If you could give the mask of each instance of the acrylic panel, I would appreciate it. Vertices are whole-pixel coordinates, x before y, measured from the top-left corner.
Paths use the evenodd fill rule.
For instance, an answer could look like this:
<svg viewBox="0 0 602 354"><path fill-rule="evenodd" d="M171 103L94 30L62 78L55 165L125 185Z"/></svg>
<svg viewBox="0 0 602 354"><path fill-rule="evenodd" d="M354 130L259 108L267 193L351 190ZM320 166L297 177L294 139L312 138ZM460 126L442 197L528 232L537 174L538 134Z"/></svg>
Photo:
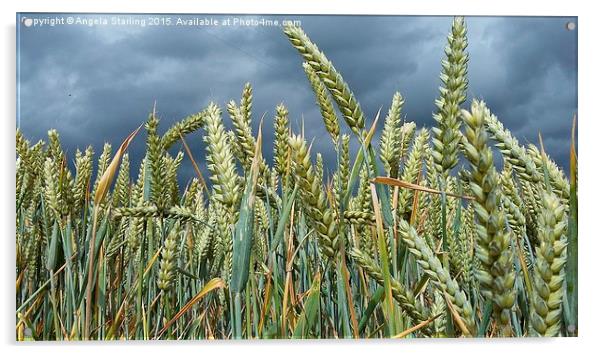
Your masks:
<svg viewBox="0 0 602 354"><path fill-rule="evenodd" d="M307 339L429 338L577 336L577 17L508 17L178 14L17 13L16 242L16 339L22 341L111 340Z"/></svg>

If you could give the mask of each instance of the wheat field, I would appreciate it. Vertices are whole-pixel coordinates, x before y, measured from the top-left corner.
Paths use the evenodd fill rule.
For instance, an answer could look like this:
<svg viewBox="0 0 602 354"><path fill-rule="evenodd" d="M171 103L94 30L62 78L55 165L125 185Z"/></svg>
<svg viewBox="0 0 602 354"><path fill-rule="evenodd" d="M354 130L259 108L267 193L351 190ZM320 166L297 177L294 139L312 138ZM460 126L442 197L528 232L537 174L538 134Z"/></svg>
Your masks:
<svg viewBox="0 0 602 354"><path fill-rule="evenodd" d="M263 119L253 111L253 86L245 84L240 98L221 107L213 103L159 133L160 120L154 108L146 121L116 148L107 142L96 159L92 146L67 157L56 130L48 131L48 140L31 143L18 129L16 133L16 340L227 339L517 337L577 336L577 160L573 127L568 177L546 153L543 136L538 145L522 145L481 100L467 101L468 79L467 29L463 17L453 18L442 65L440 93L430 128L401 118L405 100L401 92L393 93L389 109L368 118L336 67L299 27L285 26L284 33L299 54L337 160L336 166L324 166L321 154L312 154L312 138L292 129L286 105L280 104ZM129 160L128 146L132 140L147 138L143 161ZM201 130L206 150L190 151L185 136ZM184 164L193 165L197 176L182 185L178 173ZM273 123L274 146L263 144L262 127ZM267 161L262 152L273 149L273 161ZM253 133L252 123L260 120L259 129ZM349 146L359 144L354 157Z"/></svg>

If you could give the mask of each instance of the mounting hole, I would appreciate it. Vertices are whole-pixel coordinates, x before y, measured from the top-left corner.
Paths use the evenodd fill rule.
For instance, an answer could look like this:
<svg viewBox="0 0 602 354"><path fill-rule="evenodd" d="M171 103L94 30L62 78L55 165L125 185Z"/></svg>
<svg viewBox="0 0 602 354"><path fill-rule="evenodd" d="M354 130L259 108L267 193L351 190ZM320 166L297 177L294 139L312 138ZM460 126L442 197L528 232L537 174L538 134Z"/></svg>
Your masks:
<svg viewBox="0 0 602 354"><path fill-rule="evenodd" d="M570 21L566 23L566 29L570 31L572 31L576 29L576 23L572 21Z"/></svg>

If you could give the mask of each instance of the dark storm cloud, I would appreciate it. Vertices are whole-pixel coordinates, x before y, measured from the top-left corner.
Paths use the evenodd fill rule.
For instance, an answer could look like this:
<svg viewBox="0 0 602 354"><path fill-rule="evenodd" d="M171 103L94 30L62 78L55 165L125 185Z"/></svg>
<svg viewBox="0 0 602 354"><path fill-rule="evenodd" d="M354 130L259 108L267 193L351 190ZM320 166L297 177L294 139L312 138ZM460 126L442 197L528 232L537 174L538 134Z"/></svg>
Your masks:
<svg viewBox="0 0 602 354"><path fill-rule="evenodd" d="M484 98L492 110L500 119L520 140L537 144L539 131L542 133L546 149L563 167L568 167L568 159L570 132L573 114L577 111L577 94L576 90L577 76L577 36L576 31L566 31L566 23L576 19L560 18L528 18L522 19L510 18L488 23L478 23L482 28L482 36L472 39L470 48L474 50L471 63L471 76L472 92L475 96Z"/></svg>
<svg viewBox="0 0 602 354"><path fill-rule="evenodd" d="M126 135L145 120L156 100L163 130L174 122L214 101L224 107L230 99L238 100L244 83L250 81L254 88L254 128L256 132L261 115L266 114L264 155L271 160L271 118L278 103L284 102L289 109L294 129L299 130L303 122L307 138L315 138L313 152L323 152L326 167L335 164L329 140L301 65L301 60L279 28L271 27L79 27L58 26L41 28L20 28L20 127L31 141L44 138L48 129L55 128L59 131L66 149L71 153L90 144L99 152L104 141L109 141L116 147ZM522 142L536 142L538 131L543 133L547 151L566 168L571 116L576 110L576 31L566 31L564 18L491 18L467 18L470 57L469 70L470 88L469 97L484 98L492 110ZM305 16L300 18L307 33L321 48L345 78L361 103L369 124L381 106L385 115L394 92L399 90L406 100L403 113L420 126L431 126L434 101L438 94L440 63L451 21L449 17L421 17ZM195 153L203 154L202 137L198 132L187 139ZM144 137L139 137L131 147L131 155L139 158L144 150ZM193 175L192 167L185 165L183 180Z"/></svg>

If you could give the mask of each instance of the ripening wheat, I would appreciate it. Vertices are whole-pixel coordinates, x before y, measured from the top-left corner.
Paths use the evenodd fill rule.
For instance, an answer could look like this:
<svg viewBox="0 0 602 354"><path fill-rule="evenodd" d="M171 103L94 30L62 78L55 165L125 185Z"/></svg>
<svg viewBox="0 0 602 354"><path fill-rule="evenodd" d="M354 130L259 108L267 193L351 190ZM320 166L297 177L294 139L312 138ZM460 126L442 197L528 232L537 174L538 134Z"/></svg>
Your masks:
<svg viewBox="0 0 602 354"><path fill-rule="evenodd" d="M160 119L153 110L144 125L147 152L139 162L125 152L131 139L142 139L135 130L117 150L107 143L97 160L91 147L70 157L62 149L58 131L50 130L47 141L33 144L17 129L16 192L16 334L18 340L284 338L362 338L496 336L577 336L576 239L577 212L576 155L572 148L569 181L541 147L522 145L482 101L466 102L468 62L466 25L462 18L453 19L442 67L440 97L436 99L433 127L419 127L410 119L404 121L404 93L393 93L378 142L356 97L335 67L301 28L288 26L283 31L298 52L338 162L335 166L322 166L322 155L312 152L311 138L292 130L287 107L281 102L264 124L274 124L274 147L263 147L261 131L253 133L253 87L245 84L241 98L221 107L213 103L159 134ZM209 184L201 174L181 186L178 174L184 164L207 169ZM201 130L207 151L190 151L184 137ZM503 169L497 170L493 155L498 150L503 158ZM360 148L354 157L350 150L350 141L360 141ZM273 161L262 157L267 148L273 150ZM65 161L74 158L75 168L72 172ZM226 116L233 122L231 131L224 122ZM130 170L137 172L137 178L130 179ZM173 156L173 146L183 147Z"/></svg>

